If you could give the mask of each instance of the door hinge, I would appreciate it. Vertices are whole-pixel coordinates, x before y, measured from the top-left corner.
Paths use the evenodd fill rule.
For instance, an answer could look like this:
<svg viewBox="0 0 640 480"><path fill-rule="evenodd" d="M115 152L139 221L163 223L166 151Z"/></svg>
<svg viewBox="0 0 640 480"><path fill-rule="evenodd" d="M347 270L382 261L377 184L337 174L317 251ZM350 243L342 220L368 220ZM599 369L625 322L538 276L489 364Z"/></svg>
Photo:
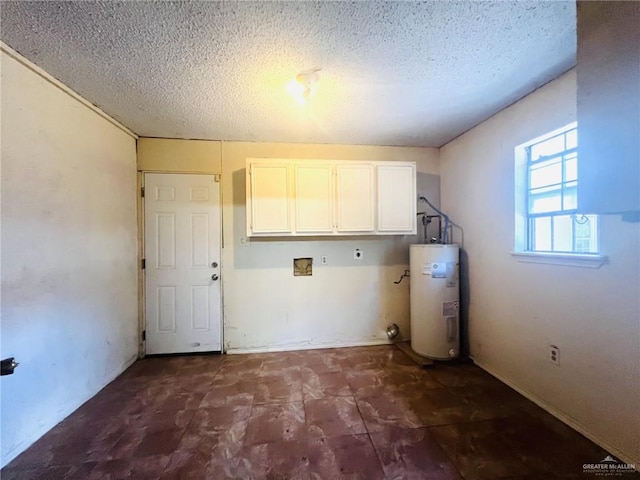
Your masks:
<svg viewBox="0 0 640 480"><path fill-rule="evenodd" d="M145 196L145 188L143 187L141 187L141 197L144 198Z"/></svg>
<svg viewBox="0 0 640 480"><path fill-rule="evenodd" d="M214 182L216 183L220 183L220 176L219 174L215 174L214 177Z"/></svg>
<svg viewBox="0 0 640 480"><path fill-rule="evenodd" d="M145 341L146 341L146 330L143 330L142 333L142 340Z"/></svg>
<svg viewBox="0 0 640 480"><path fill-rule="evenodd" d="M142 259L141 262L141 269L146 269L146 259Z"/></svg>

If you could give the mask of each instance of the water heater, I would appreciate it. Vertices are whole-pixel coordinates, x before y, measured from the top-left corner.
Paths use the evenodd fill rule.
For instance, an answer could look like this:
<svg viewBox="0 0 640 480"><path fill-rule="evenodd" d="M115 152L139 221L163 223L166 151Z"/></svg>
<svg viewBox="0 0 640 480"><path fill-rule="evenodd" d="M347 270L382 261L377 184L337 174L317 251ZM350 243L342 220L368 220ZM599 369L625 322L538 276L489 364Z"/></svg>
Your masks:
<svg viewBox="0 0 640 480"><path fill-rule="evenodd" d="M458 245L438 244L418 244L410 246L410 311L411 345L412 350L422 356L434 359L443 360L454 358L459 355L459 251Z"/></svg>

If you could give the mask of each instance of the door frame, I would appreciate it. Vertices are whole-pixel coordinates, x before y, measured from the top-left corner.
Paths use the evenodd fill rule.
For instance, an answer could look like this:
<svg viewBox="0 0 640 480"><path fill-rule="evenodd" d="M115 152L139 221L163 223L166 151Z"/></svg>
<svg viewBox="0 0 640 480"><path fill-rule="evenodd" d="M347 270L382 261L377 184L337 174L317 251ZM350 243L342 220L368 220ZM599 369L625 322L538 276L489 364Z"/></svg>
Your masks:
<svg viewBox="0 0 640 480"><path fill-rule="evenodd" d="M137 204L137 220L138 234L137 238L138 258L137 266L138 278L138 358L143 359L146 355L146 341L145 337L146 323L146 271L142 266L145 259L145 200L143 193L145 186L145 174L166 174L189 175L209 175L214 177L214 181L220 185L219 192L220 226L220 261L220 324L221 354L225 354L224 331L224 282L222 281L224 272L223 251L224 247L222 198L223 199L221 173L189 171L137 170L136 194Z"/></svg>

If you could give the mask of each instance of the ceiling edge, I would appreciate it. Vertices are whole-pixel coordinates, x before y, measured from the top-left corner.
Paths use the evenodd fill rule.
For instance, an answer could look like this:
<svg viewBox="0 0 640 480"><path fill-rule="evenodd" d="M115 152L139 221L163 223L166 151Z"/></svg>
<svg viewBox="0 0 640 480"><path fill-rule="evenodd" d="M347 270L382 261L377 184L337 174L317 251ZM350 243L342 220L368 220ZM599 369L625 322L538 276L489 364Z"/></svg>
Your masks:
<svg viewBox="0 0 640 480"><path fill-rule="evenodd" d="M82 104L136 140L140 137L136 133L112 117L95 105L90 102L66 85L38 66L1 41L0 42L0 51L5 53L12 58L45 80Z"/></svg>

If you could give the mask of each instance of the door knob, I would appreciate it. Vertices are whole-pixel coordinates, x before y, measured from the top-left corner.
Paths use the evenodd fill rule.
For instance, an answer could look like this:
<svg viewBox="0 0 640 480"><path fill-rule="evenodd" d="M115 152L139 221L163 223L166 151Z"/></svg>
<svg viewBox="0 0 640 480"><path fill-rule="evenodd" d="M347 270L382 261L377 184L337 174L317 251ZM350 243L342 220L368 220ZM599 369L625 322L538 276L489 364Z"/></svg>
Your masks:
<svg viewBox="0 0 640 480"><path fill-rule="evenodd" d="M219 276L218 275L214 273L211 277L211 280L215 281L219 279Z"/></svg>

